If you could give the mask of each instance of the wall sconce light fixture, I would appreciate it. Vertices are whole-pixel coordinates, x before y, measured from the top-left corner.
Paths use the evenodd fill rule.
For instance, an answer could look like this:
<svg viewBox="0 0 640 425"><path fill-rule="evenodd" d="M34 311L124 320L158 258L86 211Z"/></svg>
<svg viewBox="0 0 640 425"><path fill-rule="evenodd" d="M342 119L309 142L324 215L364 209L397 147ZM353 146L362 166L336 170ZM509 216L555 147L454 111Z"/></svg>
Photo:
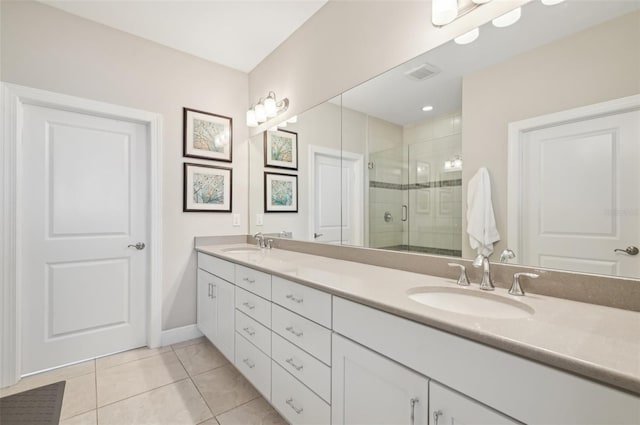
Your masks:
<svg viewBox="0 0 640 425"><path fill-rule="evenodd" d="M288 109L289 103L288 97L278 101L274 92L270 91L266 98L261 98L258 103L249 108L246 115L247 127L256 127L272 118L273 118L284 112Z"/></svg>
<svg viewBox="0 0 640 425"><path fill-rule="evenodd" d="M444 162L444 171L447 172L459 171L462 170L463 163L462 158L460 155L455 155L453 158Z"/></svg>

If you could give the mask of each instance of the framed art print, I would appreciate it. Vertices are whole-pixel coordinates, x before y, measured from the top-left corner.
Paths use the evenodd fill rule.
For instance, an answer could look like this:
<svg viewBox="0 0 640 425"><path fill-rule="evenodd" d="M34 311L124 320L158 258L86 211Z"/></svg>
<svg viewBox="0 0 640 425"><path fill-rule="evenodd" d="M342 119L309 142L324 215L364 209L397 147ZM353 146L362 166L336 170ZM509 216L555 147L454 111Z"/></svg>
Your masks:
<svg viewBox="0 0 640 425"><path fill-rule="evenodd" d="M198 164L184 163L184 189L183 212L231 212L232 208L232 170L227 168L218 167Z"/></svg>
<svg viewBox="0 0 640 425"><path fill-rule="evenodd" d="M264 131L264 163L265 167L284 168L294 170L298 170L298 155L297 148L298 146L297 133L283 130L275 131Z"/></svg>
<svg viewBox="0 0 640 425"><path fill-rule="evenodd" d="M298 212L298 198L297 175L292 175L266 172L264 177L265 185L264 189L265 213L272 212Z"/></svg>
<svg viewBox="0 0 640 425"><path fill-rule="evenodd" d="M189 157L230 162L232 161L232 118L202 111L195 110L187 108L183 108L183 124L184 156Z"/></svg>

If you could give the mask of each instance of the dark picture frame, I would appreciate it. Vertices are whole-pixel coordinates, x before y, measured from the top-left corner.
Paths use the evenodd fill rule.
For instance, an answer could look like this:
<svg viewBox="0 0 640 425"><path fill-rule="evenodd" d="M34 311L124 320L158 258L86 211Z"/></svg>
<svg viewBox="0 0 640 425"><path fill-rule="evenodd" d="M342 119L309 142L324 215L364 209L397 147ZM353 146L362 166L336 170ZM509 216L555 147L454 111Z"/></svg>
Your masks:
<svg viewBox="0 0 640 425"><path fill-rule="evenodd" d="M264 172L264 213L298 213L298 176L294 174L289 174L269 172Z"/></svg>
<svg viewBox="0 0 640 425"><path fill-rule="evenodd" d="M231 168L220 167L209 165L190 163L184 163L183 186L183 212L232 212L232 194L233 174Z"/></svg>
<svg viewBox="0 0 640 425"><path fill-rule="evenodd" d="M298 170L298 133L279 129L275 131L264 131L264 166L267 167L294 170Z"/></svg>
<svg viewBox="0 0 640 425"><path fill-rule="evenodd" d="M232 162L233 146L233 119L229 117L208 112L184 107L183 110L183 156L187 157L219 161L228 162Z"/></svg>

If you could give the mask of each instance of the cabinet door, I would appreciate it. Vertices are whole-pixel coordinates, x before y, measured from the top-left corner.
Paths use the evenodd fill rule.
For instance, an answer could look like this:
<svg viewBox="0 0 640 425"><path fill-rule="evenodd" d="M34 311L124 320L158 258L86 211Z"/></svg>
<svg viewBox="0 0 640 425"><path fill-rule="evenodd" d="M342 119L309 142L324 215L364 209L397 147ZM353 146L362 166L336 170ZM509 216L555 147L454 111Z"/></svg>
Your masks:
<svg viewBox="0 0 640 425"><path fill-rule="evenodd" d="M398 424L407 425L428 424L428 379L372 351L338 335L333 333L332 362L332 425L360 424L373 425L377 424L392 425Z"/></svg>
<svg viewBox="0 0 640 425"><path fill-rule="evenodd" d="M461 425L465 424L484 425L514 425L519 423L465 396L451 390L432 381L430 383L430 398L429 402L430 406L431 425Z"/></svg>
<svg viewBox="0 0 640 425"><path fill-rule="evenodd" d="M221 279L216 278L216 294L217 328L214 342L220 351L232 362L234 361L235 341L235 308L234 293L235 295L234 285Z"/></svg>
<svg viewBox="0 0 640 425"><path fill-rule="evenodd" d="M216 319L214 291L214 276L201 269L198 269L197 274L197 327L208 339L212 341L215 339Z"/></svg>

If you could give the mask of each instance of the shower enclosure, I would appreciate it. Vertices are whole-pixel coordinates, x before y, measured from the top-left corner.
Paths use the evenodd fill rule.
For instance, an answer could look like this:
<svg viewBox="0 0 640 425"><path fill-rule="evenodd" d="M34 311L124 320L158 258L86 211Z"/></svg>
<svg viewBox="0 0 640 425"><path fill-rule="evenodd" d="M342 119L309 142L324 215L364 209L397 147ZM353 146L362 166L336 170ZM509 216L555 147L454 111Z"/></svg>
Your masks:
<svg viewBox="0 0 640 425"><path fill-rule="evenodd" d="M419 142L404 145L369 153L368 167L369 187L368 199L369 219L368 245L374 248L427 253L461 257L462 235L462 190L461 171L463 165L461 155L461 136L459 132L442 137L421 137Z"/></svg>

